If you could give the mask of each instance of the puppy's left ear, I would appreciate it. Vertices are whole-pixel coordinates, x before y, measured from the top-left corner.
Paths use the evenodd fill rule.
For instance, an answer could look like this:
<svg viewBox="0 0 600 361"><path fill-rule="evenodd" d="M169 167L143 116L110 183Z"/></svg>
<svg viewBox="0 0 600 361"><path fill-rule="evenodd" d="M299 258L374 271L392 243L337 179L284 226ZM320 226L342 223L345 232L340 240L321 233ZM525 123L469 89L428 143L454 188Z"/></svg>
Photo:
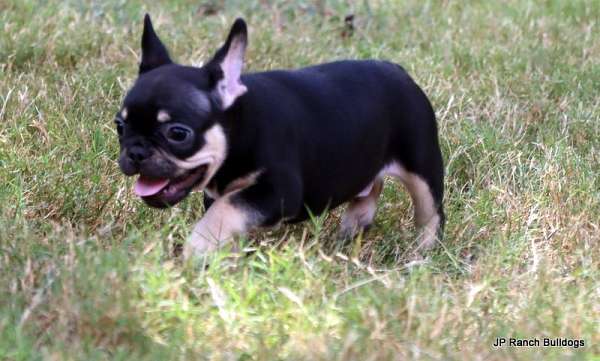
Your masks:
<svg viewBox="0 0 600 361"><path fill-rule="evenodd" d="M239 18L234 22L224 45L218 50L209 64L217 68L218 72L216 79L215 90L220 101L223 110L227 109L234 103L237 98L244 94L247 90L246 86L241 82L241 75L243 67L245 52L247 44L247 26L243 19Z"/></svg>

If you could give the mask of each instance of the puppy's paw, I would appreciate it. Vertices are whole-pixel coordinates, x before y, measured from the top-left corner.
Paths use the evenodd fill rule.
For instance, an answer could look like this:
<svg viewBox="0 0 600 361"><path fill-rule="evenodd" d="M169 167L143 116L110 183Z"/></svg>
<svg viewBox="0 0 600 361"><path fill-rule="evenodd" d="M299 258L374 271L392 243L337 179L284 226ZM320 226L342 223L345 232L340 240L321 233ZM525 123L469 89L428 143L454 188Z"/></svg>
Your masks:
<svg viewBox="0 0 600 361"><path fill-rule="evenodd" d="M337 239L340 241L347 241L353 239L358 233L357 229L355 228L350 228L340 227L340 229L337 234Z"/></svg>
<svg viewBox="0 0 600 361"><path fill-rule="evenodd" d="M372 224L374 215L374 210L369 212L356 212L356 209L351 209L346 212L342 218L338 235L339 240L345 240L352 239L360 233L366 233L370 228Z"/></svg>
<svg viewBox="0 0 600 361"><path fill-rule="evenodd" d="M210 231L200 223L196 225L196 226L185 243L183 251L183 255L185 260L192 258L192 257L201 258L212 253L219 248L220 241L212 235Z"/></svg>
<svg viewBox="0 0 600 361"><path fill-rule="evenodd" d="M414 252L425 252L435 247L441 240L442 234L442 230L440 224L440 217L436 214L429 219L422 227L419 235L417 239L417 247Z"/></svg>
<svg viewBox="0 0 600 361"><path fill-rule="evenodd" d="M226 238L220 238L213 236L214 232L210 232L199 223L188 238L183 247L183 256L185 260L194 259L202 260L204 264L210 256L213 255L218 251L222 249L230 253L236 253L240 252L237 242L230 242L234 239L234 235Z"/></svg>
<svg viewBox="0 0 600 361"><path fill-rule="evenodd" d="M211 254L209 250L210 248L204 245L200 245L192 244L188 241L183 248L183 257L185 261L196 258L200 259L205 257Z"/></svg>
<svg viewBox="0 0 600 361"><path fill-rule="evenodd" d="M358 236L360 234L365 234L371 228L372 224L360 225L357 224L353 226L350 226L342 224L338 232L337 236L338 240L342 241L346 241L351 240Z"/></svg>

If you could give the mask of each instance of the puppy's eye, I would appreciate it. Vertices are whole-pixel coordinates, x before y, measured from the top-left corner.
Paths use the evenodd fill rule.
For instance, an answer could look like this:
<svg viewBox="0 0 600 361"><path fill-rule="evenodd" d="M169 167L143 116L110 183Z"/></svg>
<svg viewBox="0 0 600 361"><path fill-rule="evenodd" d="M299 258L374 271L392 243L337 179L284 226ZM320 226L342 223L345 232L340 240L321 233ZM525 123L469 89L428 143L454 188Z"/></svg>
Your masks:
<svg viewBox="0 0 600 361"><path fill-rule="evenodd" d="M117 132L119 136L122 136L123 134L123 129L124 123L121 119L117 118L116 117L115 121Z"/></svg>
<svg viewBox="0 0 600 361"><path fill-rule="evenodd" d="M168 140L173 142L180 143L186 141L191 134L191 130L186 127L178 125L174 125L169 127L166 131L166 136Z"/></svg>

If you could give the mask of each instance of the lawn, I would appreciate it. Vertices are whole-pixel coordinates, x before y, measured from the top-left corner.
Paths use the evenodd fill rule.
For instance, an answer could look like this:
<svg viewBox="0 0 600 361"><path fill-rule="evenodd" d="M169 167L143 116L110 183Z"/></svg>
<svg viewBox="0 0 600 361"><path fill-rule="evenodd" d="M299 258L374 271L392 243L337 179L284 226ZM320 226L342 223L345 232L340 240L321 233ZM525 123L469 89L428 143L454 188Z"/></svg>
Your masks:
<svg viewBox="0 0 600 361"><path fill-rule="evenodd" d="M0 12L0 360L196 360L600 360L600 1L384 1L258 1L159 1L147 6L137 1L64 1L2 0ZM197 64L206 61L223 39L234 18L242 15L250 26L247 71L296 67L337 59L389 59L403 65L428 94L436 110L446 169L446 226L444 242L418 262L409 257L415 240L410 199L399 184L387 180L373 229L348 243L336 239L340 209L302 224L252 234L240 240L245 252L214 254L209 269L181 262L175 252L203 211L200 192L170 210L148 209L132 192L132 180L123 176L117 167L118 145L113 119L124 93L136 78L143 13L151 12L157 31L178 62ZM497 337L583 339L583 347L492 347ZM343 18L353 13L352 30Z"/></svg>

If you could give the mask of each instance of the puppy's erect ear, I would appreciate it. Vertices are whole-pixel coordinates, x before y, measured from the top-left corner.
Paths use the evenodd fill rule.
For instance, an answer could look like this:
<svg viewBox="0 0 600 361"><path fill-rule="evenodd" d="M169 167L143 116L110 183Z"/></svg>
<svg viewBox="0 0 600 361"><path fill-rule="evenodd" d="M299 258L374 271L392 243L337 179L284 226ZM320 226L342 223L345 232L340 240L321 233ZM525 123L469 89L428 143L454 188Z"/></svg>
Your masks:
<svg viewBox="0 0 600 361"><path fill-rule="evenodd" d="M213 58L208 64L218 67L220 73L216 80L216 93L220 100L223 110L229 108L239 96L243 95L247 90L246 86L241 83L241 75L243 67L244 57L247 44L247 29L246 24L242 18L237 18L232 27L225 43L216 53Z"/></svg>
<svg viewBox="0 0 600 361"><path fill-rule="evenodd" d="M149 15L146 13L144 20L144 26L141 43L142 53L141 62L139 68L139 73L141 74L163 65L171 64L172 62L167 50L158 37L155 32Z"/></svg>

